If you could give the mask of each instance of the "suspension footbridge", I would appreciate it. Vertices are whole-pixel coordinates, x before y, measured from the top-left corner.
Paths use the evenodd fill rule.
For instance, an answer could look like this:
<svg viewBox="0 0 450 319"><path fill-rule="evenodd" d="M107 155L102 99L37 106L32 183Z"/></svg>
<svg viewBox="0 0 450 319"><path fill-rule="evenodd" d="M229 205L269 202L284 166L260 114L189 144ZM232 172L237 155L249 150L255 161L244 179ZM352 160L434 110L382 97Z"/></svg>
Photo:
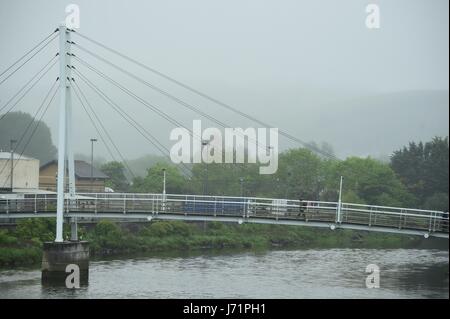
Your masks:
<svg viewBox="0 0 450 319"><path fill-rule="evenodd" d="M268 198L248 197L204 196L197 195L124 193L81 193L72 198L66 198L64 205L64 217L69 220L73 218L91 220L96 220L104 218L126 220L172 220L195 221L212 221L236 223L240 224L249 223L287 225L327 228L332 230L341 229L346 229L383 232L430 237L448 238L448 214L444 212L425 210L345 203L341 202L307 201ZM29 194L27 198L0 200L0 219L13 219L47 217L56 217L57 195L45 195Z"/></svg>
<svg viewBox="0 0 450 319"><path fill-rule="evenodd" d="M163 110L100 69L95 63L87 61L86 56L121 73L125 77L139 82L147 88L168 98L173 102L222 127L233 127L217 117L157 86L107 58L105 54L87 48L84 43L89 43L98 49L118 57L168 81L239 116L264 127L272 127L272 125L193 88L110 47L81 33L61 26L38 43L0 74L0 86L51 44L55 39L59 39L59 51L52 53L45 63L0 109L0 121L43 79L49 80L50 84L47 92L16 146L24 145L21 157L59 91L58 174L56 195L28 194L24 197L11 197L0 199L0 219L11 219L45 217L57 217L56 242L62 242L62 223L68 217L73 225L73 239L77 239L76 218L96 219L101 218L136 219L154 219L277 224L375 231L448 238L448 212L394 207L354 204L341 202L307 201L273 198L206 196L179 194L157 194L77 193L74 175L72 105L72 93L89 119L112 159L121 161L131 176L135 176L104 124L103 118L92 105L89 97L95 95L148 142L165 156L169 158L169 150L151 133L147 127L94 81L92 77L105 82L172 125L185 128L194 139L200 139L193 132ZM280 135L329 159L340 160L335 156L280 129ZM179 167L184 174L190 174L189 168L183 162ZM59 72L52 78L53 67L59 62ZM1 175L6 165L0 169Z"/></svg>

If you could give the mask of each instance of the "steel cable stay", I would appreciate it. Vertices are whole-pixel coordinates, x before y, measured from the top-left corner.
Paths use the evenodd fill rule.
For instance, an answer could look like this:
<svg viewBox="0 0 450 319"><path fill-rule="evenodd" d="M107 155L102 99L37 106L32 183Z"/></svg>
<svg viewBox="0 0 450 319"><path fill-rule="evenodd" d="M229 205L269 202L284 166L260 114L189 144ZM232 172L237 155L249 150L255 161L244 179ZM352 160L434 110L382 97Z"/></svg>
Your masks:
<svg viewBox="0 0 450 319"><path fill-rule="evenodd" d="M38 121L37 121L35 126L28 139L18 159L14 164L13 169L13 171L22 157L29 144L34 136L41 123L42 119L47 112L49 108L50 105L54 99L58 91L58 87L54 92L51 98L48 102L44 110L40 116ZM6 185L6 181L11 177L11 172L10 172L3 185L3 187ZM45 102L45 98L44 100L43 104ZM48 97L47 95L46 98Z"/></svg>
<svg viewBox="0 0 450 319"><path fill-rule="evenodd" d="M76 56L73 57L89 69L95 73L109 82L120 88L122 90L129 95L130 95L136 99L138 99L139 102L143 103L144 100L125 88L109 77L102 72L98 70L94 67L83 60ZM196 137L197 135L195 134L180 123L175 120L173 120L170 116L165 113L161 112L164 114L162 115L159 113L157 114L163 116L166 120L168 116L171 119L168 119L172 124L178 125L184 128L189 132L192 137ZM80 74L79 70L74 67L73 66L73 70L86 80L85 76L82 75L84 74ZM140 125L140 126L147 134L151 135L151 134ZM109 101L113 103L112 99L109 98ZM124 114L128 114L122 110L123 115ZM202 141L199 137L197 140ZM167 150L167 152L169 152L165 147L163 148ZM187 169L190 171L189 167ZM266 149L263 150L266 151ZM159 142L158 143L161 145Z"/></svg>
<svg viewBox="0 0 450 319"><path fill-rule="evenodd" d="M95 129L100 137L108 152L114 161L117 161L113 153L103 137L103 135L100 131L94 120L88 111L86 104L89 109L94 116L97 121L98 122L114 148L127 169L133 178L137 177L136 176L129 166L127 162L120 151L116 145L105 127L92 106L88 101L85 95L80 88L73 78L70 83L72 89L75 93L80 103ZM84 103L81 97L83 97L86 103ZM76 86L72 85L73 82ZM76 91L75 87L78 89Z"/></svg>
<svg viewBox="0 0 450 319"><path fill-rule="evenodd" d="M207 113L203 112L200 108L188 103L187 102L156 86L115 64L95 53L74 42L70 42L75 46L89 54L99 60L109 65L150 88L155 91L165 96L179 104L204 117L208 119L217 124L223 128L228 128L232 126L221 121L215 117ZM248 137L248 141L252 142L256 146L265 151L268 149L263 147L255 139ZM245 138L245 136L238 130L238 134ZM87 64L87 62L80 58L82 60Z"/></svg>
<svg viewBox="0 0 450 319"><path fill-rule="evenodd" d="M169 150L161 143L147 130L138 122L126 112L118 105L114 102L101 90L91 82L89 84L87 78L82 78L86 85L88 86L98 95L116 112L142 136L149 142L165 157L170 161ZM190 175L190 170L183 162L180 168L185 175ZM78 75L84 76L78 72Z"/></svg>
<svg viewBox="0 0 450 319"><path fill-rule="evenodd" d="M123 90L127 90L127 89L122 86L100 71L83 60L75 56L74 58L76 59L82 63L84 63L86 67L101 77L117 86ZM175 120L172 121L168 120L172 123L176 125L177 124L185 129L191 134L189 135L195 138L197 135ZM86 80L85 76L79 72L79 70L74 67L73 66L73 70ZM151 135L151 134L140 125L141 129L143 129L147 134ZM117 106L118 105L114 103L110 97L109 101ZM127 113L122 110L122 113L128 115ZM169 152L163 145L162 147L167 150L167 154ZM156 139L154 139L155 141L161 145ZM189 172L191 170L190 169L186 167ZM197 140L202 141L199 137ZM128 90L132 95L133 93L132 92ZM130 93L126 92L128 95L130 95ZM144 100L138 97L136 97L139 99ZM168 115L164 113L166 115L171 119ZM138 100L138 101L142 103L142 102ZM172 122L175 121L175 123ZM266 151L266 149L263 150Z"/></svg>
<svg viewBox="0 0 450 319"><path fill-rule="evenodd" d="M0 85L4 83L7 80L20 69L28 62L40 52L51 42L58 36L56 34L54 37L43 46L31 56L26 60L17 68L15 70L2 80L0 81Z"/></svg>
<svg viewBox="0 0 450 319"><path fill-rule="evenodd" d="M192 138L196 138L198 141L202 142L202 138L189 129L181 123L154 105L145 100L141 98L136 94L126 88L122 85L105 74L82 60L76 56L73 57L81 63L90 70L120 89L122 91L146 107L146 108L151 110L172 124L176 127L180 127L186 129Z"/></svg>
<svg viewBox="0 0 450 319"><path fill-rule="evenodd" d="M47 36L32 48L29 50L21 57L17 60L11 65L7 68L1 73L0 72L0 77L2 76L13 67L18 63L24 58L32 52L48 39L57 32L59 31L57 28L56 30ZM49 41L49 42L53 41L53 39L57 36L55 35L56 36ZM43 46L45 47L48 43L47 44ZM13 74L15 72L14 70Z"/></svg>
<svg viewBox="0 0 450 319"><path fill-rule="evenodd" d="M83 81L93 90L108 104L114 108L120 115L125 117L132 121L132 122L142 130L146 132L152 139L155 143L157 143L162 147L164 146L150 133L139 123L135 120L116 103L110 98L100 89L85 76L79 71L75 69L74 71L78 74Z"/></svg>
<svg viewBox="0 0 450 319"><path fill-rule="evenodd" d="M102 141L113 161L117 161L109 146L104 139L103 136L98 128L98 127L91 115L87 109L84 102L81 99L80 94L76 91L74 86L72 85L73 79L70 83L72 90L75 94L79 102L89 119L92 125Z"/></svg>
<svg viewBox="0 0 450 319"><path fill-rule="evenodd" d="M17 101L8 109L6 113L2 114L0 117L0 121L9 113L14 109L14 108L27 94L48 72L51 68L49 68L31 85Z"/></svg>
<svg viewBox="0 0 450 319"><path fill-rule="evenodd" d="M34 74L32 78L25 83L26 84L22 86L20 90L15 93L1 108L0 106L0 112L2 112L23 90L44 70L51 64L51 66L50 66L48 70L44 72L44 74L48 72L58 61L59 60L54 61L52 65L52 61L59 56L58 55L57 53L53 58L49 59L51 60L45 64L39 71ZM19 100L23 98L23 96L19 99ZM20 101L16 101L17 104ZM0 121L1 119L3 117L0 117Z"/></svg>
<svg viewBox="0 0 450 319"><path fill-rule="evenodd" d="M84 39L89 41L129 61L175 84L213 103L229 110L247 119L264 127L274 127L274 126L258 119L232 106L196 89L161 72L138 61L112 48L74 30L69 30ZM320 149L311 143L306 142L279 128L279 134L290 140L295 142L312 151L327 158L339 161L342 160L335 155Z"/></svg>
<svg viewBox="0 0 450 319"><path fill-rule="evenodd" d="M135 120L116 103L110 98L99 88L80 72L76 69L75 71L85 83L86 84L99 95L102 99L122 116L126 117L128 119L132 122L152 138L154 142L159 144L162 148L164 146L150 133L138 122Z"/></svg>
<svg viewBox="0 0 450 319"><path fill-rule="evenodd" d="M88 86L104 101L112 108L141 135L157 149L164 156L171 160L169 155L170 151L161 143L147 130L138 122L126 112L100 89L86 77L77 69L72 70L82 79L84 83ZM190 175L190 169L183 163L180 167L186 175Z"/></svg>
<svg viewBox="0 0 450 319"><path fill-rule="evenodd" d="M13 153L17 153L16 152L22 142L28 131L36 119L39 113L44 106L44 104L47 99L54 88L58 81L58 79L57 79L50 88L45 96L43 101L37 109L33 117L29 123L28 124L25 130L17 142L16 145L12 151ZM3 167L0 171L0 175L2 174L5 168L8 164L10 160L9 158L8 158Z"/></svg>

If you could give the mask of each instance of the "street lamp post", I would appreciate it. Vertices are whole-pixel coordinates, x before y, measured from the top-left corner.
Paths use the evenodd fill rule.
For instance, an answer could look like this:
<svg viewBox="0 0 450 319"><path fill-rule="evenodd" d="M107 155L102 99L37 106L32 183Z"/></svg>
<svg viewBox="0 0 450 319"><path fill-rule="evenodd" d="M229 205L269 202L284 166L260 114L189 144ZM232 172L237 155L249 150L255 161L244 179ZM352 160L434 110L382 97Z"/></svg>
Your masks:
<svg viewBox="0 0 450 319"><path fill-rule="evenodd" d="M164 168L162 169L163 173L163 193L165 199L166 191L166 169Z"/></svg>
<svg viewBox="0 0 450 319"><path fill-rule="evenodd" d="M204 184L204 187L203 194L205 197L208 193L208 170L209 152L209 140L202 140L202 146L206 146L207 148L207 161L205 164ZM206 231L206 219L203 223L203 231ZM203 147L202 149L202 154L203 152ZM203 159L203 156L202 157Z"/></svg>
<svg viewBox="0 0 450 319"><path fill-rule="evenodd" d="M208 191L208 162L206 162L205 167L204 184L204 195L207 195ZM207 148L207 156L209 162L209 140L202 140L202 146L206 146Z"/></svg>
<svg viewBox="0 0 450 319"><path fill-rule="evenodd" d="M14 150L13 145L18 141L14 139L11 139L10 142L11 161L11 165L10 180L10 184L11 192L13 192L13 185L14 167Z"/></svg>
<svg viewBox="0 0 450 319"><path fill-rule="evenodd" d="M94 142L97 142L97 139L93 138L90 139L91 143L91 192L93 192L93 170L94 154Z"/></svg>
<svg viewBox="0 0 450 319"><path fill-rule="evenodd" d="M163 187L162 210L165 211L166 209L166 168L164 168L162 169L163 173Z"/></svg>
<svg viewBox="0 0 450 319"><path fill-rule="evenodd" d="M276 190L277 194L276 196L278 197L281 197L280 182L280 178L277 177L276 179L277 187L276 185L277 191Z"/></svg>
<svg viewBox="0 0 450 319"><path fill-rule="evenodd" d="M343 180L343 176L341 176L340 179L339 196L338 200L337 215L337 222L340 223L341 223L341 216L342 198L342 194Z"/></svg>

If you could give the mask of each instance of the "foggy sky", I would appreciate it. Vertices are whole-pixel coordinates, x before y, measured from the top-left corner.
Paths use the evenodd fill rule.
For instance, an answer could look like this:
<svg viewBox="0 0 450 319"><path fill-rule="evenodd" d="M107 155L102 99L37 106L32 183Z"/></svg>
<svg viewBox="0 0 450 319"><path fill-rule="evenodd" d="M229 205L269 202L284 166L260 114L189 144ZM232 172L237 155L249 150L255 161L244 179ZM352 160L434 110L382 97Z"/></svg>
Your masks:
<svg viewBox="0 0 450 319"><path fill-rule="evenodd" d="M79 4L81 12L80 32L225 102L289 132L305 141L327 142L333 145L337 154L342 157L350 155L389 155L391 151L413 140L427 140L436 135L448 135L448 71L449 67L448 0L398 0L394 1L360 0L337 1L257 0L100 1L0 0L0 72L56 28L65 16L64 7L70 3ZM74 35L73 40L152 83L236 127L247 127L255 125L105 51ZM82 88L102 119L123 154L130 158L158 151L120 118L79 80ZM75 48L75 53L189 127L200 117ZM80 66L80 70L137 119L164 144L170 147L169 135L172 125L96 76ZM57 41L0 87L0 106L4 104L57 50ZM75 152L90 154L90 137L98 137L74 96ZM33 113L57 75L56 69L15 109ZM381 14L381 29L367 30L365 6L370 3L379 3ZM57 146L57 100L43 120L51 127L53 141ZM300 146L280 137L280 148ZM98 143L97 154L110 158L104 146ZM205 127L214 124L205 120Z"/></svg>

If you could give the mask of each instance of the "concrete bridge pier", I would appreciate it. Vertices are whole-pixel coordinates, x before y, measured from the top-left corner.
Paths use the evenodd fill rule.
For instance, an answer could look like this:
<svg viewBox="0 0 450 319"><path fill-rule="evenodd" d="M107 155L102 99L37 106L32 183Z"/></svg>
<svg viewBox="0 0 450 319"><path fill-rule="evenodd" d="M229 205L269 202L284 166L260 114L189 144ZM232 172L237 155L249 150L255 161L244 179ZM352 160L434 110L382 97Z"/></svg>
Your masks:
<svg viewBox="0 0 450 319"><path fill-rule="evenodd" d="M43 246L42 269L42 278L41 276L42 285L47 286L64 286L68 288L78 288L81 286L85 286L88 284L89 274L89 243L86 241L64 241L62 242L45 242Z"/></svg>
<svg viewBox="0 0 450 319"><path fill-rule="evenodd" d="M78 228L77 221L76 217L72 217L70 221L71 232L71 236L70 241L74 242L77 241L78 241Z"/></svg>

